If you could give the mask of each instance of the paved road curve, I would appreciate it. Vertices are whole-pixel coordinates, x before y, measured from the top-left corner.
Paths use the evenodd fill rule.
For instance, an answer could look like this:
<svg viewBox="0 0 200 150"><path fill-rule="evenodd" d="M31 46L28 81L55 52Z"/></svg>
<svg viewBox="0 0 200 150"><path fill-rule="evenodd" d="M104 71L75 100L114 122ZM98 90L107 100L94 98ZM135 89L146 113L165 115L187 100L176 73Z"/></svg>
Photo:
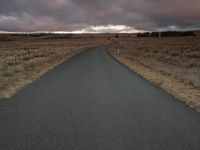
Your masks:
<svg viewBox="0 0 200 150"><path fill-rule="evenodd" d="M0 105L0 149L3 150L152 150L200 150L200 114L194 111L161 90L145 81L137 75L116 62L107 54L104 46L79 55L67 61L50 72L29 86L22 90L13 97Z"/></svg>

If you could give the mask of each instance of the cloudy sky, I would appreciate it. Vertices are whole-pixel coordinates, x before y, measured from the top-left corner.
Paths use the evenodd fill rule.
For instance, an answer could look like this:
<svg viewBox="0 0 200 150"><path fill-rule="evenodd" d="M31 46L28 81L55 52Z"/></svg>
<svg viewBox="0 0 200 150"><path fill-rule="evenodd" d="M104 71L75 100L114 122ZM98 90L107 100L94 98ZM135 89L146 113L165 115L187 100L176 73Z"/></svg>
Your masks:
<svg viewBox="0 0 200 150"><path fill-rule="evenodd" d="M24 32L45 31L63 31L83 33L88 32L130 32L163 30L194 29L200 28L200 0L2 0L0 6L0 31Z"/></svg>

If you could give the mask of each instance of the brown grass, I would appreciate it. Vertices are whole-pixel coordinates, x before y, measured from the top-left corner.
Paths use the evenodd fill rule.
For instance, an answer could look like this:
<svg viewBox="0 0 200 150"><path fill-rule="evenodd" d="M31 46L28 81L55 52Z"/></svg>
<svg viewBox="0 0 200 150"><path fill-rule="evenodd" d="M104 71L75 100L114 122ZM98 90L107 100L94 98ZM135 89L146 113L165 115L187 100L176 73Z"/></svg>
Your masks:
<svg viewBox="0 0 200 150"><path fill-rule="evenodd" d="M200 110L200 37L190 37L166 38L146 38L125 37L118 39L109 50L110 54L116 58L124 64L127 65L136 72L141 75L146 79L156 84L168 92L172 94L192 107ZM117 55L117 49L120 49L120 55Z"/></svg>
<svg viewBox="0 0 200 150"><path fill-rule="evenodd" d="M0 35L0 99L10 98L15 92L42 75L46 72L70 57L76 54L80 53L89 49L90 48L105 44L109 42L106 38L101 37L76 35L76 36L72 37L61 35L53 35L34 37L36 36L24 36L4 35Z"/></svg>

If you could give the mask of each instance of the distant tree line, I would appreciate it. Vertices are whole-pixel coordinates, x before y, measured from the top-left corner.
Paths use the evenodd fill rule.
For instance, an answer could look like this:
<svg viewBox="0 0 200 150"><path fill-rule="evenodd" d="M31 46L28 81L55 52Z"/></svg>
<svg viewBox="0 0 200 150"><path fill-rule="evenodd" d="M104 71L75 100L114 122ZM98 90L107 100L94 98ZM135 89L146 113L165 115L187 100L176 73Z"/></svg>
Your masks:
<svg viewBox="0 0 200 150"><path fill-rule="evenodd" d="M192 31L167 31L163 32L151 32L139 33L138 32L137 37L175 37L190 36L196 36L196 34Z"/></svg>

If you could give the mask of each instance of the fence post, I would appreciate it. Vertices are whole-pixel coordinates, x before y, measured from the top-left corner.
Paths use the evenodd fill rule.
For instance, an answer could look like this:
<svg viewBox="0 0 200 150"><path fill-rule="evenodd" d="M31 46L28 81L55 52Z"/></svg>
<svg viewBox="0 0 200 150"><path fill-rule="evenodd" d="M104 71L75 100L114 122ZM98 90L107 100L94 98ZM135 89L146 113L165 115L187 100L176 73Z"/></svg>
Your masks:
<svg viewBox="0 0 200 150"><path fill-rule="evenodd" d="M117 50L117 54L119 55L120 54L120 50L118 48Z"/></svg>

